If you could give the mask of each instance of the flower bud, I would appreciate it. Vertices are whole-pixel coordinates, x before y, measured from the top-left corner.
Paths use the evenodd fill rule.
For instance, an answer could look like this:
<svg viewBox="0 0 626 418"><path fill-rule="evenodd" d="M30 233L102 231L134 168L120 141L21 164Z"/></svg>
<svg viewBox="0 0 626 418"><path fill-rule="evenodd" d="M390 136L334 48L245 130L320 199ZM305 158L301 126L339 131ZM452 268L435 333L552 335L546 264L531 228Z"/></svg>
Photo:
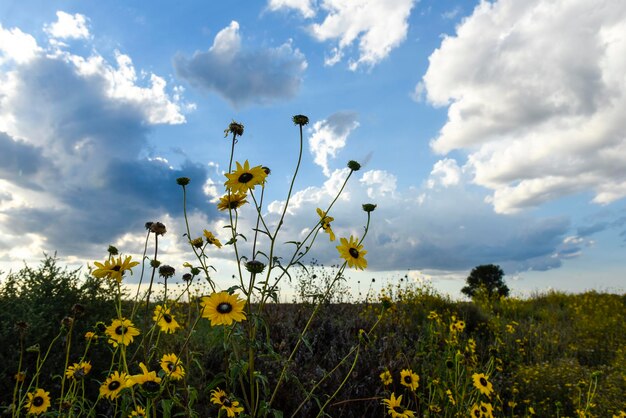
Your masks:
<svg viewBox="0 0 626 418"><path fill-rule="evenodd" d="M347 163L348 169L349 167L352 171L356 171L360 170L361 166L359 163L353 160L351 160Z"/></svg>
<svg viewBox="0 0 626 418"><path fill-rule="evenodd" d="M168 265L163 265L159 267L159 275L164 278L168 278L172 277L175 273L175 269L172 267Z"/></svg>
<svg viewBox="0 0 626 418"><path fill-rule="evenodd" d="M177 184L184 187L190 183L190 179L187 177L180 177L176 179Z"/></svg>
<svg viewBox="0 0 626 418"><path fill-rule="evenodd" d="M229 133L233 133L234 136L242 136L244 132L244 125L234 121L229 124L228 128L224 131L225 135L225 138Z"/></svg>
<svg viewBox="0 0 626 418"><path fill-rule="evenodd" d="M377 206L376 204L366 203L368 204L363 204L362 207L364 211L369 213L375 210Z"/></svg>
<svg viewBox="0 0 626 418"><path fill-rule="evenodd" d="M254 274L257 274L262 273L265 268L265 264L257 260L252 260L245 263L245 268L250 272Z"/></svg>
<svg viewBox="0 0 626 418"><path fill-rule="evenodd" d="M118 255L119 253L118 249L114 246L113 245L109 245L107 252L112 256Z"/></svg>
<svg viewBox="0 0 626 418"><path fill-rule="evenodd" d="M294 115L292 119L294 124L296 125L303 126L308 124L309 123L309 119L307 116L303 115Z"/></svg>

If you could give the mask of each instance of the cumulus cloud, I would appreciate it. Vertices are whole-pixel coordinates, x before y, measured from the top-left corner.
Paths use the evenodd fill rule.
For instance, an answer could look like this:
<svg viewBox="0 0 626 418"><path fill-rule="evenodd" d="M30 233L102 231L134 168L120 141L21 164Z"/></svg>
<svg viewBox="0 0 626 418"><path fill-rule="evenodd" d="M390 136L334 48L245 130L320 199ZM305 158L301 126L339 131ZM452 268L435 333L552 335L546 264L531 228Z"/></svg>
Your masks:
<svg viewBox="0 0 626 418"><path fill-rule="evenodd" d="M434 165L427 182L427 187L431 189L439 185L443 187L450 187L459 184L461 176L461 170L457 163L454 159L445 158L436 162Z"/></svg>
<svg viewBox="0 0 626 418"><path fill-rule="evenodd" d="M137 76L130 57L117 52L113 63L94 53L88 57L74 54L63 45L51 43L48 49L39 48L36 41L31 50L36 52L27 60L6 62L0 85L0 181L5 194L0 202L0 225L5 239L21 243L0 257L2 262L24 256L59 250L65 255L93 257L95 248L100 255L105 248L129 230L142 231L144 222L180 211L180 188L174 180L182 175L190 177L201 186L187 189L191 211L206 207L207 199L201 187L208 177L206 167L186 160L179 168L171 168L164 159L142 157L146 152L152 125L184 122L179 103L168 93L165 81L157 75L146 73L147 86L143 77ZM22 39L32 39L14 28L9 33Z"/></svg>
<svg viewBox="0 0 626 418"><path fill-rule="evenodd" d="M37 44L36 39L31 35L23 32L18 28L4 29L0 23L0 65L10 60L18 64L26 63L34 58L42 50Z"/></svg>
<svg viewBox="0 0 626 418"><path fill-rule="evenodd" d="M400 45L406 38L408 27L408 19L416 0L390 0L386 1L370 0L357 0L348 2L341 0L323 0L319 5L319 11L325 15L322 21L308 26L308 30L315 39L322 42L330 41L336 43L332 48L330 54L325 60L325 65L334 65L342 60L346 51L350 51L354 44L358 44L358 58L349 58L349 69L355 70L361 67L372 67L388 56L392 50ZM313 18L318 10L313 10L313 2L309 1L287 0L270 0L268 9L273 10L292 8L300 12L303 16Z"/></svg>
<svg viewBox="0 0 626 418"><path fill-rule="evenodd" d="M56 11L57 21L44 27L44 30L50 37L58 39L87 39L90 35L87 23L87 19L84 15L76 13L77 14L72 15L62 11Z"/></svg>
<svg viewBox="0 0 626 418"><path fill-rule="evenodd" d="M349 134L360 125L357 120L358 115L354 112L343 111L332 114L328 118L314 123L311 132L309 139L309 150L313 154L315 163L322 167L324 175L330 177L330 171L328 163L329 157L336 158L337 152L345 147Z"/></svg>
<svg viewBox="0 0 626 418"><path fill-rule="evenodd" d="M314 0L269 0L268 6L268 10L272 11L285 10L293 9L300 13L304 18L310 18L314 17L316 13L314 9Z"/></svg>
<svg viewBox="0 0 626 418"><path fill-rule="evenodd" d="M421 270L465 271L479 264L492 263L500 264L509 274L530 270L546 270L559 267L565 259L579 257L587 242L565 239L573 234L569 219L561 217L535 219L524 215L499 215L478 196L459 187L453 196L443 188L432 189L420 203L419 189L398 190L395 175L384 170L358 171L349 182L341 198L334 205L328 214L336 219L331 225L337 236L362 236L366 215L361 210L361 203L375 203L379 206L373 213L368 235L365 241L369 269L376 271ZM315 213L317 207L326 209L348 173L348 169L334 170L325 184L319 187L312 186L294 193L282 231L286 236L304 238L318 219ZM336 264L339 260L335 246L324 237L316 244L311 256L326 265ZM268 206L268 217L278 217L285 202L275 201Z"/></svg>
<svg viewBox="0 0 626 418"><path fill-rule="evenodd" d="M294 97L299 89L304 71L307 67L307 62L303 54L289 40L276 48L256 49L242 48L238 22L232 21L229 26L221 30L216 36L213 44L208 51L196 52L190 59L179 53L175 58L174 63L177 74L195 87L218 94L235 106L239 106L252 103L263 104Z"/></svg>
<svg viewBox="0 0 626 418"><path fill-rule="evenodd" d="M444 154L456 149L466 149L469 153L466 169L473 174L475 183L493 190L490 200L497 212L510 213L567 195L587 191L594 192L593 202L606 204L626 196L626 119L622 116L626 103L626 3L619 0L605 0L591 4L585 0L544 2L539 0L525 1L499 0L494 2L482 1L458 27L455 35L445 37L440 46L430 57L430 65L423 79L428 101L436 106L448 106L448 120L431 144L434 151Z"/></svg>

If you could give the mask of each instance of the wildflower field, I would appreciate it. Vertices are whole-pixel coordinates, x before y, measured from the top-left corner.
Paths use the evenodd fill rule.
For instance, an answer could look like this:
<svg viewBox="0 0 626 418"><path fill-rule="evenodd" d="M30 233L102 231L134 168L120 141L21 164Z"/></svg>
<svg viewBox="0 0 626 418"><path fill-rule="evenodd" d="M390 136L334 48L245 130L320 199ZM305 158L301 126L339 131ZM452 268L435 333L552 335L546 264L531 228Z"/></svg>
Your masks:
<svg viewBox="0 0 626 418"><path fill-rule="evenodd" d="M338 197L313 213L310 231L304 238L292 241L280 235L302 156L302 127L309 122L303 114L292 118L300 133L300 150L281 216L272 219L264 215L263 197L271 169L235 159L235 146L245 129L235 121L224 131L232 144L231 158L224 182L225 193L217 205L228 221L225 235L186 222L190 259L181 266L169 266L159 252L159 243L167 239L167 226L157 221L146 222L145 254L138 260L111 246L107 255L94 262L88 274L61 268L54 257L46 257L40 266L0 276L0 408L4 416L77 417L472 417L626 417L626 295L591 292L581 294L547 293L525 299L475 296L471 302L456 302L428 287L401 280L358 301L345 298L347 269L367 269L367 233L377 205L364 202L361 236L334 236L332 209ZM233 252L238 269L230 288L218 288L208 249L227 249ZM331 245L336 248L338 264L327 269L309 261L313 245ZM256 208L252 231L241 231L239 215L244 204ZM278 303L278 287L292 284L300 297L292 304ZM182 210L187 221L185 194L193 179L181 177ZM132 293L125 284L132 277L144 284L143 290ZM350 160L345 183L360 164ZM159 281L165 285L160 291L152 286Z"/></svg>

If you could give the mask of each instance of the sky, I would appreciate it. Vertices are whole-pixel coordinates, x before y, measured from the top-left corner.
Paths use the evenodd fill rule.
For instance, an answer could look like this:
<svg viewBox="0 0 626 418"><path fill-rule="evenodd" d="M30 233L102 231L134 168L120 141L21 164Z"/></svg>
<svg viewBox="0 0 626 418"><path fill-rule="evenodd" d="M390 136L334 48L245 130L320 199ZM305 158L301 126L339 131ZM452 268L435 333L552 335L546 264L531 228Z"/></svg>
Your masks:
<svg viewBox="0 0 626 418"><path fill-rule="evenodd" d="M513 294L522 295L554 289L574 293L591 289L623 293L626 286L626 116L626 3L622 0L491 0L337 0L197 1L65 1L3 0L0 4L0 271L14 271L56 252L61 264L73 266L104 259L109 244L134 257L142 256L146 221L162 221L169 230L160 243L160 260L183 273L182 262L193 260L185 235L181 190L175 178L189 176L187 208L192 235L208 229L227 242L227 216L216 209L228 168L231 144L223 131L233 119L246 127L236 146L235 160L270 167L262 211L269 223L276 220L286 197L298 154L299 132L290 119L297 114L307 115L302 163L279 240L281 254L289 252L287 241L302 238L318 220L315 209L328 206L348 172L349 159L362 163L332 210L334 232L341 237L362 236L366 219L362 203L377 203L365 242L367 271L348 271L351 289L366 288L374 277L378 287L407 276L457 298L470 269L481 264L500 264ZM232 247L209 250L218 285L230 288L234 266ZM320 263L329 266L341 262L334 244L320 237L310 255ZM242 210L241 228L252 228L254 213L250 207Z"/></svg>

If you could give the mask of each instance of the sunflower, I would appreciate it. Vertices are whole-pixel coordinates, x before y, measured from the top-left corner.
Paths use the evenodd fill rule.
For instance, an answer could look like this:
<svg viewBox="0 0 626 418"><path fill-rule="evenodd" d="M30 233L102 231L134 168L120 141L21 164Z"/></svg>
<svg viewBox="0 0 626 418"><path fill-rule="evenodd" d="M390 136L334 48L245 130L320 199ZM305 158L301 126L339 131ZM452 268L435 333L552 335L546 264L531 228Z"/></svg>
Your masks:
<svg viewBox="0 0 626 418"><path fill-rule="evenodd" d="M39 388L33 392L27 394L28 399L24 407L27 411L28 414L33 414L38 415L45 412L51 405L50 398L50 393Z"/></svg>
<svg viewBox="0 0 626 418"><path fill-rule="evenodd" d="M358 239L351 236L349 241L345 238L340 238L341 245L336 247L339 252L341 257L347 261L349 267L353 267L362 270L367 267L367 260L363 256L368 252L363 249L363 245L359 244Z"/></svg>
<svg viewBox="0 0 626 418"><path fill-rule="evenodd" d="M246 319L245 311L243 312L245 301L238 298L238 295L232 295L225 291L214 293L208 297L203 297L201 304L203 307L202 316L210 320L211 326L222 325L231 325L233 321L238 322Z"/></svg>
<svg viewBox="0 0 626 418"><path fill-rule="evenodd" d="M474 404L470 411L470 416L474 418L481 418L482 415L481 414L480 405L476 404Z"/></svg>
<svg viewBox="0 0 626 418"><path fill-rule="evenodd" d="M488 379L486 375L481 373L474 373L472 376L474 387L478 389L481 393L489 397L493 391L493 387L491 383Z"/></svg>
<svg viewBox="0 0 626 418"><path fill-rule="evenodd" d="M392 418L414 418L414 412L405 408L401 405L402 395L398 396L398 398L395 397L395 393L392 393L389 399L383 399L383 403L387 406L388 410L388 414L392 416Z"/></svg>
<svg viewBox="0 0 626 418"><path fill-rule="evenodd" d="M154 393L158 391L160 387L161 379L162 378L158 377L155 371L148 371L146 366L142 361L139 365L142 371L142 374L133 375L129 377L129 387L136 384L141 386L146 392L150 393Z"/></svg>
<svg viewBox="0 0 626 418"><path fill-rule="evenodd" d="M140 406L136 406L136 408L131 412L130 417L144 417L146 416L146 412L144 408Z"/></svg>
<svg viewBox="0 0 626 418"><path fill-rule="evenodd" d="M153 319L159 326L161 331L167 333L174 333L180 326L175 319L174 315L171 315L170 310L167 306L157 305L154 310Z"/></svg>
<svg viewBox="0 0 626 418"><path fill-rule="evenodd" d="M133 342L134 336L140 335L140 331L134 327L134 324L129 320L124 318L113 320L111 325L106 328L106 334L110 337L108 342L112 344L116 348L118 344L127 345Z"/></svg>
<svg viewBox="0 0 626 418"><path fill-rule="evenodd" d="M223 247L222 246L221 242L209 231L205 229L203 232L204 236L206 239L207 243L214 245L219 248Z"/></svg>
<svg viewBox="0 0 626 418"><path fill-rule="evenodd" d="M93 270L91 273L95 278L102 278L115 279L119 283L121 282L125 271L130 271L132 276L132 267L139 265L139 262L133 261L131 256L125 257L123 261L120 255L118 258L110 258L103 263L95 262L94 263L98 268Z"/></svg>
<svg viewBox="0 0 626 418"><path fill-rule="evenodd" d="M491 404L489 403L481 402L480 407L479 406L481 413L481 417L486 418L493 418L493 408Z"/></svg>
<svg viewBox="0 0 626 418"><path fill-rule="evenodd" d="M162 356L160 361L160 365L163 371L173 380L180 380L185 376L185 371L180 361L175 354L166 354Z"/></svg>
<svg viewBox="0 0 626 418"><path fill-rule="evenodd" d="M250 168L248 160L246 160L243 166L238 162L236 162L237 169L232 173L224 174L228 179L225 183L226 188L232 193L236 193L238 192L245 193L249 190L254 189L255 185L264 184L267 174L261 165Z"/></svg>
<svg viewBox="0 0 626 418"><path fill-rule="evenodd" d="M66 377L69 379L74 379L79 380L86 376L90 372L92 365L88 362L83 361L79 363L74 363L73 365L69 366L65 373Z"/></svg>
<svg viewBox="0 0 626 418"><path fill-rule="evenodd" d="M247 196L245 193L231 193L227 194L219 199L219 203L217 205L218 210L224 211L229 210L233 210L237 209L247 203L249 202L246 200Z"/></svg>
<svg viewBox="0 0 626 418"><path fill-rule="evenodd" d="M334 218L326 215L326 212L323 211L319 208L316 209L318 215L320 216L320 220L321 226L324 231L329 234L330 240L331 241L335 241L335 235L331 228L330 222L334 221Z"/></svg>
<svg viewBox="0 0 626 418"><path fill-rule="evenodd" d="M392 385L393 381L392 375L389 370L386 370L379 375L379 376L384 386Z"/></svg>
<svg viewBox="0 0 626 418"><path fill-rule="evenodd" d="M100 387L100 396L110 398L108 399L112 400L116 399L124 388L128 387L128 375L124 372L120 372L116 371L110 375Z"/></svg>
<svg viewBox="0 0 626 418"><path fill-rule="evenodd" d="M419 376L410 369L403 369L401 372L401 377L400 381L402 385L407 387L414 391L418 388L419 384Z"/></svg>
<svg viewBox="0 0 626 418"><path fill-rule="evenodd" d="M239 402L232 400L227 396L226 392L218 388L211 392L211 400L214 404L219 405L221 409L225 410L227 414L227 417L233 418L244 410L244 408L239 406Z"/></svg>

